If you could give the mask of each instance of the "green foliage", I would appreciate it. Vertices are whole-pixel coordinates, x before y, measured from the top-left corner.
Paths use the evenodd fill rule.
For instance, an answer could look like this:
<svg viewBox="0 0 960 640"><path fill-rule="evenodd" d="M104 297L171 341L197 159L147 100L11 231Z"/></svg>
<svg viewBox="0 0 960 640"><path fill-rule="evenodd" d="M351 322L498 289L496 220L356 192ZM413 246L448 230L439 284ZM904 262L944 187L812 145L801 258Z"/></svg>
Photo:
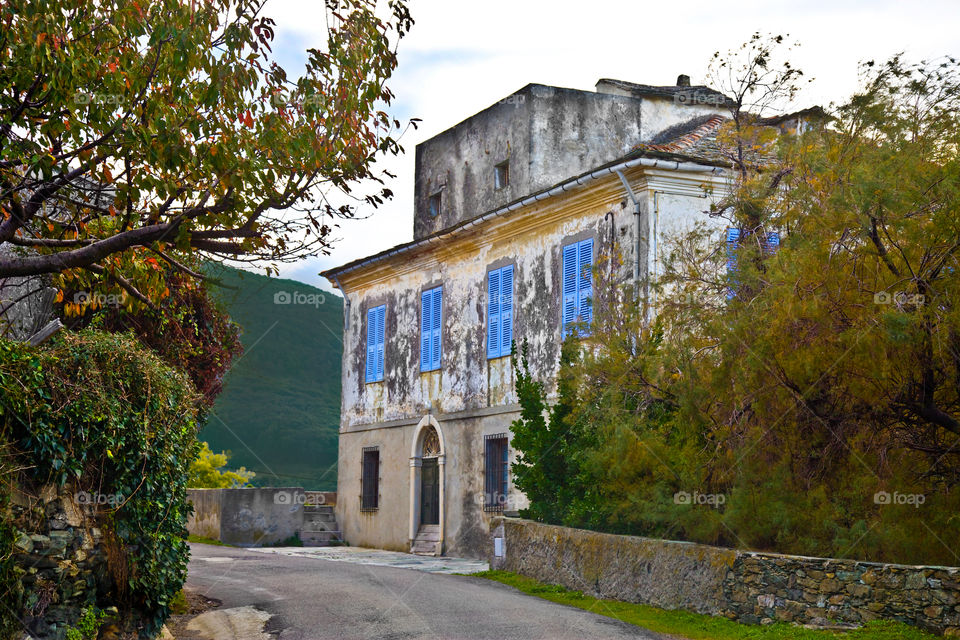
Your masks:
<svg viewBox="0 0 960 640"><path fill-rule="evenodd" d="M403 151L397 140L401 124L386 112L394 96L387 84L397 65L396 46L413 24L402 0L379 5L375 0L337 0L323 3L326 33L307 50L307 60L299 74L290 76L272 54L275 25L260 2L155 0L113 0L87 5L69 0L12 0L0 6L4 37L0 49L0 94L7 96L0 114L0 130L18 132L0 145L0 180L4 184L0 241L36 249L25 254L0 256L0 276L51 274L60 290L114 292L130 310L140 300L160 300L166 287L158 257L173 265L199 255L251 260L288 261L327 249L336 218L354 216L356 200L374 207L392 196L377 160ZM69 313L88 303L65 300Z"/></svg>
<svg viewBox="0 0 960 640"><path fill-rule="evenodd" d="M222 380L234 359L244 351L240 339L240 329L212 299L206 281L195 282L170 268L165 277L169 292L160 303L151 308L141 306L131 311L119 306L109 306L92 310L84 320L91 319L91 326L115 333L133 331L142 343L151 348L169 365L186 373L204 401L205 406L210 406L222 389Z"/></svg>
<svg viewBox="0 0 960 640"><path fill-rule="evenodd" d="M763 171L745 169L734 190L713 212L741 231L733 296L729 298L725 251L716 228L699 228L664 245L665 272L656 287L656 321L648 324L628 293L606 294L620 301L597 305L593 335L579 340L579 359L567 358L561 366L559 404L576 397L572 410L549 424L531 401L523 419L550 437L541 443L524 436L513 443L544 479L560 468L570 472L551 489L551 482L535 483L530 514L560 524L788 553L955 566L959 561L950 541L960 538L960 340L960 66L954 60L910 66L896 59L867 67L864 90L838 109L831 126L781 138ZM774 229L783 237L780 249L772 254L762 241Z"/></svg>
<svg viewBox="0 0 960 640"><path fill-rule="evenodd" d="M256 471L252 485L297 486L318 490L336 490L339 421L343 316L343 301L339 296L293 280L279 279L211 264L205 272L213 281L210 294L243 330L241 338L246 354L236 359L224 377L223 389L206 419L199 437L216 450L231 450L231 464ZM275 304L277 294L289 294L291 304Z"/></svg>
<svg viewBox="0 0 960 640"><path fill-rule="evenodd" d="M256 474L241 467L235 471L222 469L227 463L229 457L226 452L214 453L206 442L201 442L197 457L190 463L188 484L189 488L238 488L249 486L249 482Z"/></svg>
<svg viewBox="0 0 960 640"><path fill-rule="evenodd" d="M100 624L109 615L94 607L83 609L80 618L75 625L66 630L66 640L97 640Z"/></svg>
<svg viewBox="0 0 960 640"><path fill-rule="evenodd" d="M16 449L14 460L23 470L20 481L40 486L51 482L67 491L84 491L113 497L106 508L96 507L94 517L104 532L109 567L116 584L116 593L110 594L124 612L144 617L143 635L157 631L168 615L170 598L180 589L185 578L188 555L184 527L190 507L186 501L187 468L196 455L196 420L199 398L186 376L164 364L153 352L145 349L132 336L83 331L63 334L41 349L0 340L0 436Z"/></svg>
<svg viewBox="0 0 960 640"><path fill-rule="evenodd" d="M899 622L879 621L868 623L864 627L849 631L810 630L784 623L776 623L765 626L746 625L722 618L676 610L668 611L641 604L594 598L558 585L545 584L524 576L504 571L486 571L471 576L496 581L513 587L522 592L537 596L553 602L582 609L613 618L673 638L684 638L692 640L932 640L937 637Z"/></svg>

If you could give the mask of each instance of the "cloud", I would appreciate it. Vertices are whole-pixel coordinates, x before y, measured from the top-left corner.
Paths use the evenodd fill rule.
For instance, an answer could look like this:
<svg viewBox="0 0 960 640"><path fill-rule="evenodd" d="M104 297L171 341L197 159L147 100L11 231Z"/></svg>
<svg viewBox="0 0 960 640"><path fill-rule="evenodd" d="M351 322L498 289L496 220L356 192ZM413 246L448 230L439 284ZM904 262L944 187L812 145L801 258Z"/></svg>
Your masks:
<svg viewBox="0 0 960 640"><path fill-rule="evenodd" d="M792 58L815 81L799 100L799 107L844 99L856 86L859 60L884 59L902 50L913 59L960 53L959 4L955 2L920 2L817 0L803 3L748 0L735 5L695 0L679 3L616 2L596 0L590 3L524 1L467 3L444 0L412 0L409 5L416 22L410 35L400 43L399 66L391 85L397 97L392 111L398 118L422 117L421 127L403 140L407 156L383 162L397 177L389 186L397 196L368 219L342 222L336 235L341 238L330 256L311 259L296 265L281 266L283 276L318 284L317 272L412 239L414 145L446 129L532 82L590 90L599 78L608 77L652 84L672 84L679 73L689 74L695 83L702 80L711 54L737 47L755 31L785 33L802 43ZM263 14L277 19L277 56L292 74L302 68L305 47L321 45L325 38L323 3L312 0L269 0Z"/></svg>

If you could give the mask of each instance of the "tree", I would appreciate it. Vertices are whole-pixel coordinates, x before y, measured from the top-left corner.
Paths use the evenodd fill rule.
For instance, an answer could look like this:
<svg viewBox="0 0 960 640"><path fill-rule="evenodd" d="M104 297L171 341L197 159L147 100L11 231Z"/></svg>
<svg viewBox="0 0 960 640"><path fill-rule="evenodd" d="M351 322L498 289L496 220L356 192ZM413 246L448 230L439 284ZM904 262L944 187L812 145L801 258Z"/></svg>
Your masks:
<svg viewBox="0 0 960 640"><path fill-rule="evenodd" d="M576 401L564 421L594 435L559 450L560 464L577 464L578 473L567 479L566 495L595 495L599 523L569 500L560 519L600 529L791 553L914 563L955 564L955 552L941 542L960 537L960 341L960 154L960 66L954 58L911 64L897 56L883 64L865 63L861 89L832 110L829 125L777 133L739 176L721 211L732 227L750 230L755 240L727 251L714 225L703 226L667 245L655 323L644 324L636 309L619 305L595 305L594 332L585 339L580 359L561 366ZM781 247L773 253L762 241L768 231L780 232ZM736 141L728 137L728 151L736 158Z"/></svg>
<svg viewBox="0 0 960 640"><path fill-rule="evenodd" d="M235 471L223 469L229 459L228 452L214 453L206 442L201 442L197 457L190 465L189 476L187 486L193 488L239 488L249 485L249 481L257 474L242 467Z"/></svg>
<svg viewBox="0 0 960 640"><path fill-rule="evenodd" d="M311 50L302 76L294 79L270 57L275 21L261 15L263 2L153 0L96 2L12 0L0 9L0 240L23 250L0 254L0 277L51 274L59 289L91 290L91 283L106 282L144 303L161 298L167 286L153 266L158 261L195 278L184 257L197 256L219 259L285 261L328 250L335 219L353 216L358 202L376 206L393 195L385 186L355 194L356 184L377 185L388 173L375 167L377 159L402 152L395 134L401 125L385 111L394 96L386 84L396 66L395 43L408 32L413 22L402 0L390 0L385 9L372 0L326 0L327 42Z"/></svg>

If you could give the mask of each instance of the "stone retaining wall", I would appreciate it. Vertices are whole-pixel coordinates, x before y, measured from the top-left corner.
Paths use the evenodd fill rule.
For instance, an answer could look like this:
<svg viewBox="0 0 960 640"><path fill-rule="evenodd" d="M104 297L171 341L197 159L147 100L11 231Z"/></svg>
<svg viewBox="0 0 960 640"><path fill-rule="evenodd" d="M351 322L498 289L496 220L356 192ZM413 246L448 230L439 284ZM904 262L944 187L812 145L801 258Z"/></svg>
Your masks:
<svg viewBox="0 0 960 640"><path fill-rule="evenodd" d="M63 638L67 628L76 622L83 608L94 606L114 589L108 567L99 529L89 525L71 495L59 494L50 486L41 491L39 496L15 491L10 513L21 530L14 548L14 564L20 572L26 614L22 620L32 638L58 640Z"/></svg>
<svg viewBox="0 0 960 640"><path fill-rule="evenodd" d="M558 584L595 596L726 617L746 623L781 621L819 625L857 625L879 618L894 619L938 633L960 636L960 568L886 564L749 552L689 543L613 535L555 526L511 518L494 521L493 538L501 538L501 557L491 554L491 567L519 573L547 583Z"/></svg>

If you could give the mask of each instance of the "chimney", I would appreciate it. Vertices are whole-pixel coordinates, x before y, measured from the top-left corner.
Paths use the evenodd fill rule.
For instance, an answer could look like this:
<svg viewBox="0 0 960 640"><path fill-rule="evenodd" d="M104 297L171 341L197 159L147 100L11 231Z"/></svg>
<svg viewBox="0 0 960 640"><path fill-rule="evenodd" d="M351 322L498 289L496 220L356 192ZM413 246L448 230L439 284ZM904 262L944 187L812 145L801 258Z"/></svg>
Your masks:
<svg viewBox="0 0 960 640"><path fill-rule="evenodd" d="M676 86L683 87L690 87L690 78L687 74L682 74L677 77Z"/></svg>

